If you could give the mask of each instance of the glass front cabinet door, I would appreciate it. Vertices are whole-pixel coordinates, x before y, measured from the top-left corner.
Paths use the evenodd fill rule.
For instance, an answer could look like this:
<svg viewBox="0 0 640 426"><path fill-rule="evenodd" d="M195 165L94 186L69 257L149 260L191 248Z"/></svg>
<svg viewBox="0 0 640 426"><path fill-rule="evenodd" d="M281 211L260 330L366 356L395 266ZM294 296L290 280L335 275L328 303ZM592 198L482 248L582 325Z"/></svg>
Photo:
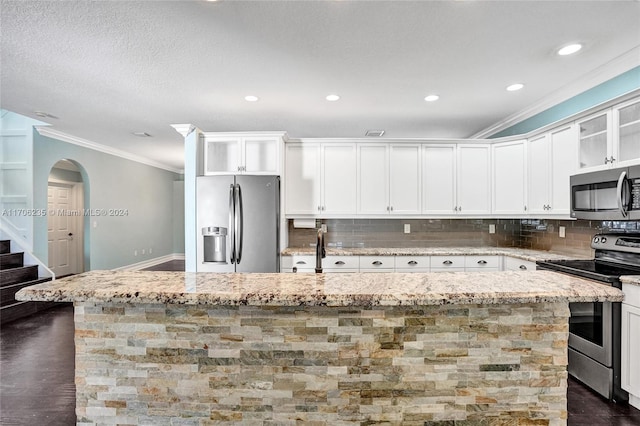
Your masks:
<svg viewBox="0 0 640 426"><path fill-rule="evenodd" d="M612 161L612 155L610 147L610 132L611 126L610 121L610 114L605 112L587 119L578 123L579 127L579 164L580 168L588 168L600 166L608 166Z"/></svg>
<svg viewBox="0 0 640 426"><path fill-rule="evenodd" d="M621 106L614 110L614 118L616 122L616 127L618 144L617 149L618 160L621 164L630 162L635 163L640 162L640 100L635 100L630 103Z"/></svg>
<svg viewBox="0 0 640 426"><path fill-rule="evenodd" d="M280 171L280 150L281 138L268 136L264 137L253 136L249 137L204 137L204 175L228 174L278 175Z"/></svg>

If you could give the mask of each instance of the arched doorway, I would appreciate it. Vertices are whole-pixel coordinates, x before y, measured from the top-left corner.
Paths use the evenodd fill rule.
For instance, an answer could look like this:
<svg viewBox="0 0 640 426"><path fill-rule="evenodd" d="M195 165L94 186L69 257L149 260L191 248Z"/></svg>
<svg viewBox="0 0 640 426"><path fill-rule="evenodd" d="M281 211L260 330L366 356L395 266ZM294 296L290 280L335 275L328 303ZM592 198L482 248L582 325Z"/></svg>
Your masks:
<svg viewBox="0 0 640 426"><path fill-rule="evenodd" d="M48 266L54 273L56 277L60 277L83 272L85 268L85 237L85 184L82 170L74 161L63 159L54 164L49 174L48 181L47 201L48 215Z"/></svg>

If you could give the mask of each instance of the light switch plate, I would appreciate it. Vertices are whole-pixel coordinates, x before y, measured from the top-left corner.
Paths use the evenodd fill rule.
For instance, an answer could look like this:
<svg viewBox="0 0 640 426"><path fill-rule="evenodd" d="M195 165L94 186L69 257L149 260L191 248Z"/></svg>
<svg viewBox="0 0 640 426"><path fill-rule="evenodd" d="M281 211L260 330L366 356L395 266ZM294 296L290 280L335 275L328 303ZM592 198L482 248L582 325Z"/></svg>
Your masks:
<svg viewBox="0 0 640 426"><path fill-rule="evenodd" d="M559 237L561 238L565 238L566 236L565 227L563 226L559 226Z"/></svg>
<svg viewBox="0 0 640 426"><path fill-rule="evenodd" d="M491 234L495 234L496 230L495 224L489 224L489 233Z"/></svg>
<svg viewBox="0 0 640 426"><path fill-rule="evenodd" d="M410 229L410 224L404 224L404 233L409 234L411 232Z"/></svg>

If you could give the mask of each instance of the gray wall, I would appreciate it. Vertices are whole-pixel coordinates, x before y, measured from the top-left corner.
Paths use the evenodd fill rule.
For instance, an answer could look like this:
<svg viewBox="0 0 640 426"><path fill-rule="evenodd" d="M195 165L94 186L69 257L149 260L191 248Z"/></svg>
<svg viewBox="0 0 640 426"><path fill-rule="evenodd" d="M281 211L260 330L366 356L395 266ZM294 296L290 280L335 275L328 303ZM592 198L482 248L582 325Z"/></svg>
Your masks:
<svg viewBox="0 0 640 426"><path fill-rule="evenodd" d="M174 182L182 179L181 175L175 173L40 135L34 130L34 170L33 193L35 209L47 209L47 182L52 166L61 159L73 160L79 165L84 182L85 198L85 208L96 209L128 209L128 215L116 217L104 216L85 217L85 270L110 269L136 263L174 253L174 238L185 238L175 230L174 209L182 208L176 200ZM44 261L48 261L47 232L47 217L37 217L34 221L34 254ZM134 256L134 250L138 250L138 256ZM97 227L93 228L93 222L97 222ZM140 254L143 248L147 254ZM150 247L154 253L149 254Z"/></svg>

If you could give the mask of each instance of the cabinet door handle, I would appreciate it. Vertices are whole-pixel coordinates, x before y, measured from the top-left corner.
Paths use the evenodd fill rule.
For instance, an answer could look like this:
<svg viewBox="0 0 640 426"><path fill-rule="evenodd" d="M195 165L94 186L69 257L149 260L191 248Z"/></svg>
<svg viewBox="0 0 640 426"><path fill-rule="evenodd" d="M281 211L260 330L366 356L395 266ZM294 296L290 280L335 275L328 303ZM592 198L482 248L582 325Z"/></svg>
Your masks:
<svg viewBox="0 0 640 426"><path fill-rule="evenodd" d="M445 265L449 265L453 264L453 262L449 260L446 260L442 262Z"/></svg>
<svg viewBox="0 0 640 426"><path fill-rule="evenodd" d="M297 261L296 264L301 265L307 264L305 263L307 262L300 260L302 261Z"/></svg>
<svg viewBox="0 0 640 426"><path fill-rule="evenodd" d="M382 265L382 262L378 261L374 261L373 263L372 261L372 264L378 266Z"/></svg>
<svg viewBox="0 0 640 426"><path fill-rule="evenodd" d="M458 211L458 207L456 205L454 208L454 211L458 212L456 211Z"/></svg>
<svg viewBox="0 0 640 426"><path fill-rule="evenodd" d="M317 210L320 211L321 209L321 207L319 206L317 206Z"/></svg>
<svg viewBox="0 0 640 426"><path fill-rule="evenodd" d="M521 270L527 270L527 267L524 265L520 265L519 268Z"/></svg>
<svg viewBox="0 0 640 426"><path fill-rule="evenodd" d="M393 211L393 206L390 206L390 211Z"/></svg>
<svg viewBox="0 0 640 426"><path fill-rule="evenodd" d="M335 265L343 265L346 263L342 261L337 261L336 260Z"/></svg>
<svg viewBox="0 0 640 426"><path fill-rule="evenodd" d="M524 211L527 211L527 206L524 206Z"/></svg>
<svg viewBox="0 0 640 426"><path fill-rule="evenodd" d="M459 206L458 209L459 212L463 211L462 210L461 206Z"/></svg>
<svg viewBox="0 0 640 426"><path fill-rule="evenodd" d="M604 164L608 164L609 162L609 158L607 157L605 157Z"/></svg>
<svg viewBox="0 0 640 426"><path fill-rule="evenodd" d="M416 265L419 263L416 261L409 261L408 264L411 265Z"/></svg>
<svg viewBox="0 0 640 426"><path fill-rule="evenodd" d="M485 265L488 263L484 260L480 260L476 263L478 264L481 265Z"/></svg>
<svg viewBox="0 0 640 426"><path fill-rule="evenodd" d="M611 158L610 162L612 163L616 161L616 160L612 155Z"/></svg>
<svg viewBox="0 0 640 426"><path fill-rule="evenodd" d="M390 207L388 205L386 208L387 211L390 211Z"/></svg>
<svg viewBox="0 0 640 426"><path fill-rule="evenodd" d="M321 210L324 211L325 211L325 206L322 206Z"/></svg>

